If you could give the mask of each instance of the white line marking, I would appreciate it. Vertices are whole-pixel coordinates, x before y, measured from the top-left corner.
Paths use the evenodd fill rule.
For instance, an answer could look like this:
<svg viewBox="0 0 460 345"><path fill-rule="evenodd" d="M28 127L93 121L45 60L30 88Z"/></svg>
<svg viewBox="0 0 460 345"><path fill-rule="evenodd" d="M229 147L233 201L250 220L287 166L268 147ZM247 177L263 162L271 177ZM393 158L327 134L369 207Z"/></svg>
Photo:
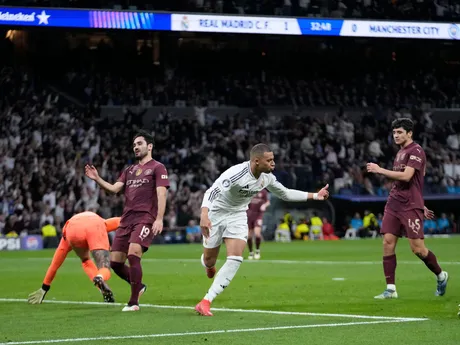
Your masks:
<svg viewBox="0 0 460 345"><path fill-rule="evenodd" d="M301 260L267 260L258 260L254 261L246 260L245 263L254 264L261 264L265 263L272 264L295 264L318 265L382 265L382 261L323 261ZM200 263L199 259L192 259L188 258L184 259L176 258L143 258L142 262L168 262L191 263ZM8 261L42 261L40 260L51 262L52 257L46 258L41 257L39 258L2 258L2 262ZM406 265L424 265L420 260L414 260L412 261L399 261L397 262ZM449 261L445 262L440 261L439 265L460 265L460 262ZM66 261L71 260L80 260L79 258L66 258Z"/></svg>
<svg viewBox="0 0 460 345"><path fill-rule="evenodd" d="M104 340L138 339L147 338L172 337L200 335L222 334L233 333L280 330L301 329L327 327L339 327L348 326L365 325L404 322L417 321L415 320L388 320L386 321L383 320L379 321L370 321L342 323L324 324L297 325L293 326L279 326L275 327L253 328L209 331L193 332L171 333L139 335L119 336L109 336L97 337L57 339L25 341L20 341L0 343L0 345L18 345L41 344L75 342L97 341Z"/></svg>
<svg viewBox="0 0 460 345"><path fill-rule="evenodd" d="M347 279L340 277L335 277L337 278L332 278L333 281L344 281Z"/></svg>
<svg viewBox="0 0 460 345"><path fill-rule="evenodd" d="M365 315L343 314L322 313L302 312L282 311L247 309L214 308L210 309L214 311L230 312L253 313L279 315L289 315L308 316L331 317L353 318L358 319L392 320L395 321L424 321L430 319L424 318L400 317L377 316ZM109 307L112 306L124 306L124 303L112 303L80 301L45 300L44 303L59 304L89 305L101 305ZM140 304L141 307L164 309L179 309L194 310L194 307L184 306L173 306L149 304ZM0 298L0 302L27 302L27 299Z"/></svg>

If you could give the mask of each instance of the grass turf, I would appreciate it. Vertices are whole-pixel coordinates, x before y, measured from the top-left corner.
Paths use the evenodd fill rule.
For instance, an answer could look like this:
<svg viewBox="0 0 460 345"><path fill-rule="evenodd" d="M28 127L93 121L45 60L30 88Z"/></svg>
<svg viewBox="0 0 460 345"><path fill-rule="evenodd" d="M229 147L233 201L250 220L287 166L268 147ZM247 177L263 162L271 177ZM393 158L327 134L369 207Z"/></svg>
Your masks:
<svg viewBox="0 0 460 345"><path fill-rule="evenodd" d="M191 344L195 343L228 344L334 344L399 344L412 345L430 342L446 345L460 344L457 312L460 299L458 249L460 245L460 237L446 239L428 239L427 244L451 276L446 296L435 297L436 278L410 251L407 241L403 239L398 246L397 288L400 298L396 300L374 300L373 296L382 292L385 287L381 261L381 240L318 242L299 242L287 244L264 243L262 247L262 260L254 262L245 261L229 287L212 303L215 308L246 309L242 311L215 310L212 318L198 317L192 307L203 297L211 283L199 262L201 245L174 245L152 246L143 261L144 281L149 287L140 303L151 305L142 307L139 313L121 313L121 305L50 303L29 306L24 300L29 293L39 288L53 252L48 250L33 252L0 252L0 299L19 299L23 301L0 300L0 345L9 342L53 343L80 344ZM46 300L50 302L69 301L101 302L102 298L83 272L77 258L71 254L58 273ZM124 303L129 299L130 286L113 274L109 283L114 291L117 302ZM382 316L394 318L428 318L428 321L417 320L375 319L367 316ZM218 266L222 265L225 251L223 247ZM269 311L284 311L293 313L275 314ZM264 310L269 312L254 313L247 310ZM295 312L308 312L313 314L295 314ZM161 309L153 305L168 306ZM129 338L138 334L144 337Z"/></svg>

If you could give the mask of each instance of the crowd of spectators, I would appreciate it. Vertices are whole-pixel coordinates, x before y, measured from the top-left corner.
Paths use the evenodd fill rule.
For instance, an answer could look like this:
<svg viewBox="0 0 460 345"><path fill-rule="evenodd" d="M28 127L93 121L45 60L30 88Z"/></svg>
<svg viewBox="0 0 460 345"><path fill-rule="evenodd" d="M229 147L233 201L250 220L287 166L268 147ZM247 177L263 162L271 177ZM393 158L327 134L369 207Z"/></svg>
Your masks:
<svg viewBox="0 0 460 345"><path fill-rule="evenodd" d="M66 72L65 82L73 94L86 102L96 102L101 105L164 106L192 106L204 104L215 106L239 106L244 107L289 106L296 107L335 106L367 108L376 106L385 107L398 105L411 106L427 104L435 108L450 108L460 106L460 77L454 66L449 66L435 58L420 57L416 63L412 61L411 54L423 54L423 51L411 51L411 45L400 53L391 53L391 46L382 51L375 45L371 47L343 41L339 42L293 41L289 47L270 45L264 48L264 43L251 42L256 48L239 46L233 41L204 44L197 39L179 43L173 42L180 47L168 51L177 60L175 65L165 66L161 69L154 69L151 62L152 48L146 41L138 50L126 52L129 48L125 47L123 58L119 48L101 39L96 49L81 44L62 57L73 61L73 67ZM136 62L136 69L123 63L126 58ZM302 44L301 50L294 50L295 44ZM290 58L281 58L284 49ZM120 61L110 63L112 56ZM439 46L433 46L428 49L439 50ZM346 70L339 65L347 66Z"/></svg>
<svg viewBox="0 0 460 345"><path fill-rule="evenodd" d="M167 166L171 183L168 204L167 227L185 227L199 217L201 200L205 191L220 172L231 165L247 159L249 147L259 141L268 142L275 152L278 164L276 174L279 180L288 187L310 190L329 182L334 193L388 196L391 183L378 176L366 174L364 168L366 161L379 161L386 167L391 166L395 151L389 127L390 121L399 116L412 116L416 122L417 139L426 149L428 160L426 175L426 193L459 193L460 180L459 141L460 128L458 123L449 123L440 127L430 116L429 112L390 113L381 119L368 115L362 117L359 122L352 122L344 112L322 118L304 118L288 116L273 122L255 115L243 117L235 113L223 120L209 118L175 119L174 114L163 111L151 126L156 142L155 157ZM95 165L104 179L114 182L124 166L133 162L130 139L136 130L142 126L128 114L120 124L101 117L98 108L81 109L73 106L62 107L60 97L42 87L39 81L27 73L5 68L1 75L2 113L0 117L0 207L2 232L29 230L35 231L48 224L61 228L65 221L76 212L95 208L104 217L120 215L123 205L123 196L109 195L84 176L83 167L88 161Z"/></svg>
<svg viewBox="0 0 460 345"><path fill-rule="evenodd" d="M62 66L48 62L53 56L44 56L51 68L65 75L64 83L50 89L50 81L45 79L39 59L34 56L34 63L41 68L28 69L20 66L12 56L7 64L8 49L3 45L1 58L7 66L0 70L0 232L40 231L43 226L54 226L58 231L70 216L85 209L96 209L104 217L122 214L123 195L109 195L84 176L83 168L86 163L95 164L104 180L115 181L123 167L133 162L131 139L138 128L145 127L154 134L156 144L154 156L167 166L171 183L166 220L166 228L186 227L195 228L204 192L218 175L228 167L247 159L249 147L258 142L268 142L276 155L278 180L290 188L314 190L328 182L334 194L387 196L392 184L379 176L366 174L365 162L374 161L390 169L396 150L392 142L390 123L394 118L402 116L412 117L416 123L415 138L425 148L428 160L425 181L425 193L460 193L460 123L438 123L421 104L450 107L460 103L457 90L458 80L455 74L425 70L418 73L402 69L366 72L368 65L348 66L355 79L349 79L349 71L326 73L337 51L326 45L324 52L312 50L312 63L328 58L324 65L315 64L315 73L299 72L299 62L308 59L308 55L289 56L293 66L268 64L256 75L247 72L259 63L257 59L247 60L244 70L237 64L224 64L242 53L238 50L211 50L199 55L199 46L194 43L178 56L176 66L148 69L145 62L149 49L140 48L129 66L140 66L141 76L126 65L126 57L102 41L96 50L81 45L61 58ZM128 110L131 106L148 107L152 105L166 107L145 126L141 116ZM114 118L104 116L100 108L105 105L125 105L125 116L117 122ZM304 105L319 108L325 105L334 110L323 116L300 116L297 111ZM177 118L173 109L195 105L195 117ZM228 106L227 116L216 117L207 108ZM287 111L281 116L269 116L269 106L283 106ZM349 106L360 108L361 116L351 118L347 112ZM234 106L251 106L254 110L241 115ZM347 56L339 55L342 62L347 64L360 54ZM341 45L344 50L362 49ZM69 94L58 94L59 87Z"/></svg>

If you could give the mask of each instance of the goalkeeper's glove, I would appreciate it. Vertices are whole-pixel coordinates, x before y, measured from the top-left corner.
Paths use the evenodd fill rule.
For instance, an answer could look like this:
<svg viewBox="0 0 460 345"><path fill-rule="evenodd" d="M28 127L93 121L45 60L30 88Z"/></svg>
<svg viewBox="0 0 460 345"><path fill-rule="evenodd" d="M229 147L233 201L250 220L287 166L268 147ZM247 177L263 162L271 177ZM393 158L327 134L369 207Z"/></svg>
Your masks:
<svg viewBox="0 0 460 345"><path fill-rule="evenodd" d="M41 304L50 288L50 286L48 285L43 284L42 286L43 287L38 290L28 295L28 303L31 304Z"/></svg>

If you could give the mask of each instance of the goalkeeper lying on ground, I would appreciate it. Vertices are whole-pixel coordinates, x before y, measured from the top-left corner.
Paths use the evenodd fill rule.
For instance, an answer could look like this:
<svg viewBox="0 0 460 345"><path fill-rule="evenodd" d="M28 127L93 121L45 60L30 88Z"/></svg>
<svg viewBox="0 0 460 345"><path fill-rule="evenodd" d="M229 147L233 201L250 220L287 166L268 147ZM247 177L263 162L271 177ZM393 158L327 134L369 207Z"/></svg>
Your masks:
<svg viewBox="0 0 460 345"><path fill-rule="evenodd" d="M102 294L105 302L112 303L114 302L113 294L106 282L111 276L110 270L109 247L110 247L107 233L116 230L121 222L119 217L105 220L92 212L83 212L73 216L64 226L60 243L56 250L51 263L48 269L41 288L29 295L28 302L31 304L38 304L42 303L59 268L66 258L68 253L73 249L82 261L82 267L85 272ZM90 251L96 263L96 265L90 258Z"/></svg>

